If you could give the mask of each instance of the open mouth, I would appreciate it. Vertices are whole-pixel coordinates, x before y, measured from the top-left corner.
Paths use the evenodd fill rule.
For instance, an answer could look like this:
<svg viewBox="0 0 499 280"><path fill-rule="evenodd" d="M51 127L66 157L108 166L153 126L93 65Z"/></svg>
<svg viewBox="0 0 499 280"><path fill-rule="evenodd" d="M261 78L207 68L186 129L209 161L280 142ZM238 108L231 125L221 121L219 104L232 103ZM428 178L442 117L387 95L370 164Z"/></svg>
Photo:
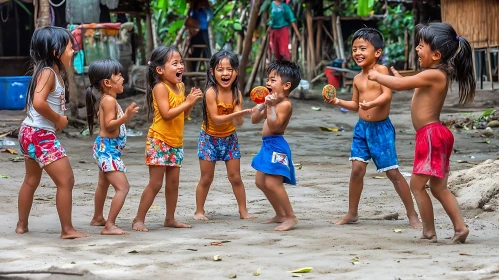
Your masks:
<svg viewBox="0 0 499 280"><path fill-rule="evenodd" d="M270 95L272 92L272 88L268 87L267 88L269 92Z"/></svg>
<svg viewBox="0 0 499 280"><path fill-rule="evenodd" d="M181 79L182 77L183 72L182 71L178 71L176 74L177 79Z"/></svg>
<svg viewBox="0 0 499 280"><path fill-rule="evenodd" d="M365 60L364 59L363 57L357 57L356 60L357 62L361 62Z"/></svg>
<svg viewBox="0 0 499 280"><path fill-rule="evenodd" d="M228 84L231 78L232 77L223 77L222 76L221 81L223 84Z"/></svg>

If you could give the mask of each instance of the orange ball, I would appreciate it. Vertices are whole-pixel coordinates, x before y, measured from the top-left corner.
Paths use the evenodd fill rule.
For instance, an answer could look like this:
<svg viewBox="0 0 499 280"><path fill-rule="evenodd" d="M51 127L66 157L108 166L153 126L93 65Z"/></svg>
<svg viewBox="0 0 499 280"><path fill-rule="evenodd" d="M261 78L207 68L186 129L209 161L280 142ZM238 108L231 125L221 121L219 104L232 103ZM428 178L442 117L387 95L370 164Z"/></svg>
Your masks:
<svg viewBox="0 0 499 280"><path fill-rule="evenodd" d="M253 102L257 104L261 104L265 102L265 97L269 94L269 90L266 87L262 86L256 86L250 93L250 97Z"/></svg>
<svg viewBox="0 0 499 280"><path fill-rule="evenodd" d="M325 98L323 99L329 100L334 99L336 96L336 88L333 86L329 84L325 86L324 87L322 91L322 96Z"/></svg>

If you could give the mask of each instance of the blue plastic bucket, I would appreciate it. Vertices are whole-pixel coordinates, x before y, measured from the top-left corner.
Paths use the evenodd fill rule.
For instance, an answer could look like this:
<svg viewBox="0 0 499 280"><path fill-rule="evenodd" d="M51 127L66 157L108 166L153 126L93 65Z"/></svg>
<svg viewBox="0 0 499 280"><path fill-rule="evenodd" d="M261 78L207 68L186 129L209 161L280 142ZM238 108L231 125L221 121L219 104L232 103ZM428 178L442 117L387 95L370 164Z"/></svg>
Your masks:
<svg viewBox="0 0 499 280"><path fill-rule="evenodd" d="M0 78L0 110L23 110L25 107L26 99L29 83L31 76L4 76Z"/></svg>

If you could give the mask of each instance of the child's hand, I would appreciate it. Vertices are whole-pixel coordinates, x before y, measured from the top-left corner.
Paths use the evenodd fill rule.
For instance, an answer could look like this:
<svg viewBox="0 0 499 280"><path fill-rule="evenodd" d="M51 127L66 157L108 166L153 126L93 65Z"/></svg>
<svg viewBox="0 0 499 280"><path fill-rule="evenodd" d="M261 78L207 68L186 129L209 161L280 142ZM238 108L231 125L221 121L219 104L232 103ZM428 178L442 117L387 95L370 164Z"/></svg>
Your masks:
<svg viewBox="0 0 499 280"><path fill-rule="evenodd" d="M138 114L139 108L135 102L134 102L128 106L125 111L124 116L126 119L126 121L129 121L137 112Z"/></svg>
<svg viewBox="0 0 499 280"><path fill-rule="evenodd" d="M368 79L374 81L376 81L377 77L379 73L380 72L375 71L377 70L372 69L370 71L369 69L368 75Z"/></svg>
<svg viewBox="0 0 499 280"><path fill-rule="evenodd" d="M400 73L392 66L390 69L393 75L394 76L400 78L404 76L400 75Z"/></svg>
<svg viewBox="0 0 499 280"><path fill-rule="evenodd" d="M334 105L338 105L340 102L340 100L339 99L335 97L336 98L328 99L324 99L324 102L327 103Z"/></svg>
<svg viewBox="0 0 499 280"><path fill-rule="evenodd" d="M359 108L363 110L368 110L374 107L375 107L373 103L370 101L371 102L366 102L365 100L359 103Z"/></svg>
<svg viewBox="0 0 499 280"><path fill-rule="evenodd" d="M249 109L245 109L238 112L242 115L239 116L243 116L248 115L253 113L253 109L255 108L251 108Z"/></svg>
<svg viewBox="0 0 499 280"><path fill-rule="evenodd" d="M265 97L265 102L263 103L267 106L274 106L277 102L277 94L275 93L271 94L270 94Z"/></svg>
<svg viewBox="0 0 499 280"><path fill-rule="evenodd" d="M68 124L68 120L67 116L65 116L61 115L58 119L56 123L54 123L56 130L57 133L62 131L67 125Z"/></svg>
<svg viewBox="0 0 499 280"><path fill-rule="evenodd" d="M199 88L192 88L190 93L186 98L186 102L187 102L192 105L199 99L203 97L203 93L202 92Z"/></svg>

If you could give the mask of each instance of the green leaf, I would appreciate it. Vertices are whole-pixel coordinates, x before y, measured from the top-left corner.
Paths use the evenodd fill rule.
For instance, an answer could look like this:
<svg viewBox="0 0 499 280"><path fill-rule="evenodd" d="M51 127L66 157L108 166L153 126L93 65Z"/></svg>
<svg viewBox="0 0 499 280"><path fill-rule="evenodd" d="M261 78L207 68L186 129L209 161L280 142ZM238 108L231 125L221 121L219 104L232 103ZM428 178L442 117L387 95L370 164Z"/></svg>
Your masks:
<svg viewBox="0 0 499 280"><path fill-rule="evenodd" d="M31 16L32 14L30 10L20 1L19 0L15 0L16 3L25 11L26 11L27 14Z"/></svg>
<svg viewBox="0 0 499 280"><path fill-rule="evenodd" d="M233 26L234 30L239 31L243 30L242 29L242 25L240 23L236 22L234 22Z"/></svg>

